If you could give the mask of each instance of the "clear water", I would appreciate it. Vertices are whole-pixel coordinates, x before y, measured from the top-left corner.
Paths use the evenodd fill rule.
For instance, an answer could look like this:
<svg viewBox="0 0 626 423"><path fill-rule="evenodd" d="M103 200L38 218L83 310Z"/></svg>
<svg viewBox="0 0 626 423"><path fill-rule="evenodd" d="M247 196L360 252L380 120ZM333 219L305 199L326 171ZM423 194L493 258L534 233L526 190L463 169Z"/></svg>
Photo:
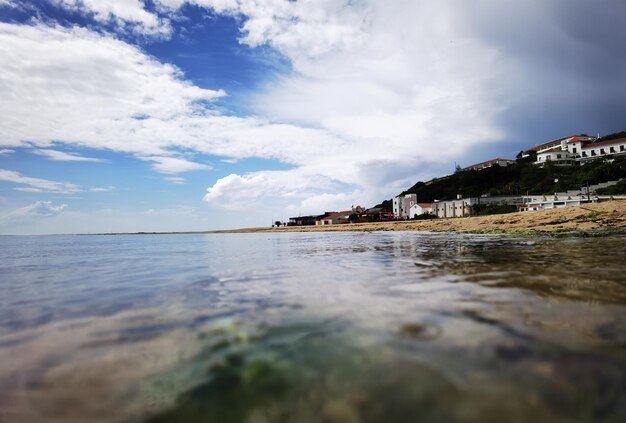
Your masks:
<svg viewBox="0 0 626 423"><path fill-rule="evenodd" d="M626 421L626 237L539 239L503 236L387 232L383 233L306 233L136 236L0 237L0 421L51 422L149 421L155 422L342 422L491 421Z"/></svg>

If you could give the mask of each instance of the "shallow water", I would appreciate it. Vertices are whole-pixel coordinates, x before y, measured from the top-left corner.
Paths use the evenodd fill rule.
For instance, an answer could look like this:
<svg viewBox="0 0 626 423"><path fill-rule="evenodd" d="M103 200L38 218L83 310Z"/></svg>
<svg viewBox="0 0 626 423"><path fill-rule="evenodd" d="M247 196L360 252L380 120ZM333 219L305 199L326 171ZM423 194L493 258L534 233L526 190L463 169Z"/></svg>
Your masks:
<svg viewBox="0 0 626 423"><path fill-rule="evenodd" d="M388 232L384 233L298 233L203 235L0 237L0 421L50 422L114 421L295 422L534 421L626 421L626 237L551 239L504 236Z"/></svg>

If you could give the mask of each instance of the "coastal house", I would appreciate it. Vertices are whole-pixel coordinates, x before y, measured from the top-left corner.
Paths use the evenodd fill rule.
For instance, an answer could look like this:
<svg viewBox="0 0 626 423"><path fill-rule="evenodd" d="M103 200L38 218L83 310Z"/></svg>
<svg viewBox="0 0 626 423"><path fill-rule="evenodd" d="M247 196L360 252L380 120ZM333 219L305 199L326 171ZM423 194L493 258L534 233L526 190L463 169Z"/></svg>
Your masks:
<svg viewBox="0 0 626 423"><path fill-rule="evenodd" d="M308 216L301 216L289 218L289 220L287 224L287 226L305 226L314 225L316 224L316 220L324 216L324 215L319 216L321 215L315 216L310 215Z"/></svg>
<svg viewBox="0 0 626 423"><path fill-rule="evenodd" d="M371 222L382 221L386 221L393 220L394 216L392 212L385 211L380 207L377 207L368 209L363 212L362 217L367 221Z"/></svg>
<svg viewBox="0 0 626 423"><path fill-rule="evenodd" d="M547 162L550 162L558 166L572 166L575 162L575 155L571 153L566 149L564 150L559 146L537 152L536 164L543 164Z"/></svg>
<svg viewBox="0 0 626 423"><path fill-rule="evenodd" d="M571 135L565 137L553 140L536 145L522 152L522 158L528 157L534 154L557 147L562 147L565 142L565 146L570 140L577 139L577 140L573 142L578 144L572 146L572 149L576 149L572 153L576 154L576 152L580 150L583 139L589 139L593 140L594 138L583 135Z"/></svg>
<svg viewBox="0 0 626 423"><path fill-rule="evenodd" d="M475 206L482 205L517 205L522 204L522 196L495 196L493 197L485 196L483 197L479 197L457 198L456 200L440 201L436 201L431 205L432 209L431 213L435 214L438 218L453 218L471 216L473 213Z"/></svg>
<svg viewBox="0 0 626 423"><path fill-rule="evenodd" d="M417 203L417 194L405 194L407 195L394 197L392 203L392 209L394 217L398 219L408 219L410 215L410 209L413 205Z"/></svg>
<svg viewBox="0 0 626 423"><path fill-rule="evenodd" d="M461 170L480 170L491 167L497 165L504 167L511 164L515 163L515 161L510 159L496 158L490 160L471 165L464 168Z"/></svg>
<svg viewBox="0 0 626 423"><path fill-rule="evenodd" d="M429 213L432 213L432 203L416 203L410 207L409 212L409 218L414 218L421 215Z"/></svg>
<svg viewBox="0 0 626 423"><path fill-rule="evenodd" d="M548 209L560 208L570 206L580 206L580 205L595 201L595 199L591 199L582 195L572 195L565 193L556 193L553 195L525 196L522 197L523 204L518 206L518 211L538 211Z"/></svg>
<svg viewBox="0 0 626 423"><path fill-rule="evenodd" d="M626 138L622 138L598 141L597 138L584 135L573 135L544 143L523 152L522 157L527 157L531 154L536 154L536 165L543 165L550 163L560 166L570 166L578 164L582 164L598 158L624 156L626 155Z"/></svg>
<svg viewBox="0 0 626 423"><path fill-rule="evenodd" d="M626 156L626 137L617 139L598 141L588 143L583 146L581 150L581 155L580 159L582 163L597 158L609 156Z"/></svg>
<svg viewBox="0 0 626 423"><path fill-rule="evenodd" d="M342 211L333 213L329 215L324 216L316 221L316 225L325 225L340 224L349 223L349 217L353 212L351 209L346 211Z"/></svg>

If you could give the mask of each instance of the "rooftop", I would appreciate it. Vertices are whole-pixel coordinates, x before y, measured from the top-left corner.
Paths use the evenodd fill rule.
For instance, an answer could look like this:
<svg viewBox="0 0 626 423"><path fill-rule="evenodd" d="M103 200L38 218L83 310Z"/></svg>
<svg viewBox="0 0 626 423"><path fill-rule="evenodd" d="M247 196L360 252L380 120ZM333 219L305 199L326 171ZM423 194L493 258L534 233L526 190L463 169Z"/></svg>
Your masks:
<svg viewBox="0 0 626 423"><path fill-rule="evenodd" d="M572 135L561 138L543 143L530 148L524 152L531 152L539 150L550 147L552 145L560 144L562 141L572 139L570 138L575 138L581 136L579 135L573 134L575 135Z"/></svg>
<svg viewBox="0 0 626 423"><path fill-rule="evenodd" d="M318 220L331 220L336 218L341 217L352 214L352 211L350 210L346 210L348 211L342 211L331 214L320 219Z"/></svg>
<svg viewBox="0 0 626 423"><path fill-rule="evenodd" d="M586 149L595 148L601 146L617 144L625 143L626 142L626 138L621 138L617 139L614 139L595 142L589 144L584 147Z"/></svg>
<svg viewBox="0 0 626 423"><path fill-rule="evenodd" d="M515 161L511 159L499 158L495 158L493 159L471 165L464 168L464 169L468 169L479 166L502 161L512 162Z"/></svg>

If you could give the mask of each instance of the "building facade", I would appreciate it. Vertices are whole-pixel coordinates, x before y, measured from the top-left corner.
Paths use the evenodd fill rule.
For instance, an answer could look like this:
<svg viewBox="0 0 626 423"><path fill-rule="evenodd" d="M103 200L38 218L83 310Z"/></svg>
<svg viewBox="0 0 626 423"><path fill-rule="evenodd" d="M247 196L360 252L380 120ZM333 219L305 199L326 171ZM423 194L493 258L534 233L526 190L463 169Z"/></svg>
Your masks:
<svg viewBox="0 0 626 423"><path fill-rule="evenodd" d="M536 153L536 165L543 165L550 163L562 166L571 166L577 164L582 164L603 157L617 157L626 155L626 138L597 141L597 138L591 137L584 135L573 135L536 146L524 152L522 157L526 157L532 153Z"/></svg>
<svg viewBox="0 0 626 423"><path fill-rule="evenodd" d="M439 201L432 203L432 213L441 218L454 218L472 216L475 206L480 205L519 205L523 203L521 196L499 196L497 197L479 197L459 198L455 200Z"/></svg>
<svg viewBox="0 0 626 423"><path fill-rule="evenodd" d="M515 161L510 159L496 158L487 161L471 165L467 167L463 168L463 170L480 170L491 167L495 165L502 166L500 167L505 167L511 164L515 163Z"/></svg>
<svg viewBox="0 0 626 423"><path fill-rule="evenodd" d="M406 194L408 195L394 197L392 203L393 204L392 209L395 219L408 219L410 215L410 209L413 205L417 203L417 194Z"/></svg>
<svg viewBox="0 0 626 423"><path fill-rule="evenodd" d="M576 195L558 194L551 195L527 196L522 197L523 204L518 206L519 211L539 211L549 209L559 208L571 206L579 206L593 201L595 200L581 195Z"/></svg>
<svg viewBox="0 0 626 423"><path fill-rule="evenodd" d="M409 218L414 218L421 215L429 213L432 213L432 203L416 203L410 207L409 212Z"/></svg>

